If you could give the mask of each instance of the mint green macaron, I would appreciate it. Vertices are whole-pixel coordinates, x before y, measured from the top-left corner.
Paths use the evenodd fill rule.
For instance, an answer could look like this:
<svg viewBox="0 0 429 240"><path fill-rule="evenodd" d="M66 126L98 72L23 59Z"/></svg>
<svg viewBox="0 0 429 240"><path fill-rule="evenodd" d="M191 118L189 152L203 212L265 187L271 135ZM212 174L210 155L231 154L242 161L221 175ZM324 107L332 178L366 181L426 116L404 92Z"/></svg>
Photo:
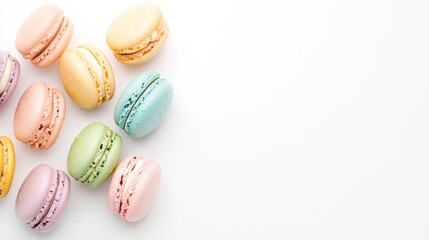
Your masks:
<svg viewBox="0 0 429 240"><path fill-rule="evenodd" d="M96 122L89 125L82 130L75 139L70 148L69 152L67 165L68 171L72 177L78 181L83 183L92 188L96 187L105 181L113 172L119 161L122 145L122 141L121 137L107 126L100 122Z"/></svg>
<svg viewBox="0 0 429 240"><path fill-rule="evenodd" d="M115 123L129 135L136 138L140 138L145 136L155 130L161 123L168 110L172 100L173 89L170 83L157 72L153 71L146 71L134 78L123 91L117 103L114 114Z"/></svg>

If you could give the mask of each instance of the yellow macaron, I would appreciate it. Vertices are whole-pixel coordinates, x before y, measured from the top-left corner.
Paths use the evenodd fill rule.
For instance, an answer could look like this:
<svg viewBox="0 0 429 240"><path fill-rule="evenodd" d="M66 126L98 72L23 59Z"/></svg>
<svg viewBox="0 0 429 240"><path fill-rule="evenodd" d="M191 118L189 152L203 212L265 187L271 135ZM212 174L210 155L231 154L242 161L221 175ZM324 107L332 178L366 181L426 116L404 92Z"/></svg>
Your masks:
<svg viewBox="0 0 429 240"><path fill-rule="evenodd" d="M5 198L8 193L13 180L15 165L15 153L13 144L9 138L5 136L0 136L0 199Z"/></svg>
<svg viewBox="0 0 429 240"><path fill-rule="evenodd" d="M113 97L115 90L115 79L113 71L107 58L97 47L87 44L83 44L75 48L72 48L63 53L58 64L60 74L62 82L67 93L74 102L82 108L87 109L91 109L101 105L103 103L109 101Z"/></svg>
<svg viewBox="0 0 429 240"><path fill-rule="evenodd" d="M139 64L147 61L156 55L163 45L168 36L169 30L166 20L163 16L159 6L153 3L148 2L132 6L118 15L109 27L106 38L107 43L114 53L118 61L127 64Z"/></svg>

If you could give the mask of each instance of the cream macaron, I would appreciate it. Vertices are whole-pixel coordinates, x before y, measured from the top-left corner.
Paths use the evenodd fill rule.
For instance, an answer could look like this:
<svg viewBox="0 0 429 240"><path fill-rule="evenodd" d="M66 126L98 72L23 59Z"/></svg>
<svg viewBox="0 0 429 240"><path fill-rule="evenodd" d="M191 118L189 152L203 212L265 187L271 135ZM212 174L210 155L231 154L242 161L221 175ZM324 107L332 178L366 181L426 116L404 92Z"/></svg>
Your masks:
<svg viewBox="0 0 429 240"><path fill-rule="evenodd" d="M136 64L143 63L149 60L157 54L163 45L167 38L169 33L169 29L166 21L162 14L160 7L153 3L148 2L146 3L138 4L131 7L119 14L111 24L108 30L106 39L107 43L114 53L118 61L127 64Z"/></svg>
<svg viewBox="0 0 429 240"><path fill-rule="evenodd" d="M74 102L82 108L87 109L92 109L108 101L113 97L115 90L115 79L113 71L109 62L105 55L100 50L93 46L88 44L84 44L74 48L70 49L63 53L59 61L59 70L62 82L67 93Z"/></svg>

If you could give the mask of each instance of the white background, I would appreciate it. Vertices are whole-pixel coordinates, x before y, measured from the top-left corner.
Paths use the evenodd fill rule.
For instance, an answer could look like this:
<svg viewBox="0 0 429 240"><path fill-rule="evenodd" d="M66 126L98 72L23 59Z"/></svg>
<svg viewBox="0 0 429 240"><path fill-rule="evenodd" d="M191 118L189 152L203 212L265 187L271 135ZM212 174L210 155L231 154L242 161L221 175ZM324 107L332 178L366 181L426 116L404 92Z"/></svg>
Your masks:
<svg viewBox="0 0 429 240"><path fill-rule="evenodd" d="M1 0L0 5L0 48L9 51L19 59L22 69L20 82L12 99L0 111L0 134L10 136L16 147L16 167L14 181L9 195L0 202L0 222L2 239L287 239L300 240L389 239L429 239L429 1L369 0L355 1L329 0L273 1L229 0L205 2L201 1L158 1L170 26L170 37L157 57L140 66L129 66L118 63L105 43L105 34L115 16L136 1L56 1L76 26L69 48L84 42L94 44L106 53L115 71L117 87L114 99L93 111L80 110L68 97L67 114L61 134L53 147L46 151L33 150L15 139L12 130L15 107L25 88L34 81L44 81L63 90L56 65L43 70L36 68L18 54L14 45L17 30L26 16L47 1ZM14 202L20 185L30 170L38 164L43 163L65 170L69 146L82 128L95 121L101 121L120 133L125 141L121 158L136 152L161 163L163 174L159 198L149 215L138 223L126 223L107 208L106 196L110 179L97 189L89 189L72 179L72 191L69 204L56 228L44 235L33 232L17 219L14 212ZM113 110L122 90L133 77L145 70L157 70L172 83L174 90L172 106L161 126L152 134L142 139L132 139L116 126L113 119Z"/></svg>

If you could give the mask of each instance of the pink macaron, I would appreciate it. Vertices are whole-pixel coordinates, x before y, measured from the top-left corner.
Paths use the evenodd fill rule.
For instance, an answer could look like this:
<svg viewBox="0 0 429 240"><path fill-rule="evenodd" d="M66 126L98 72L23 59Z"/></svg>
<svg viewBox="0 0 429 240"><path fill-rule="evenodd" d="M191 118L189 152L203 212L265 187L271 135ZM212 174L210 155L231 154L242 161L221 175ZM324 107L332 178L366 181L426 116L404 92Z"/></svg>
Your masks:
<svg viewBox="0 0 429 240"><path fill-rule="evenodd" d="M61 90L54 88L43 82L37 82L30 85L23 94L20 99L15 112L14 121L14 134L17 139L22 142L29 145L33 148L43 150L50 148L54 144L60 133L64 120L66 109L66 103L64 95Z"/></svg>
<svg viewBox="0 0 429 240"><path fill-rule="evenodd" d="M22 184L17 195L15 206L15 210L17 218L34 230L42 233L50 231L58 221L63 213L67 205L70 193L70 180L66 173L61 170L57 170L45 164L40 164L33 169L28 175Z"/></svg>
<svg viewBox="0 0 429 240"><path fill-rule="evenodd" d="M160 182L161 172L160 165L154 161L145 159L141 156L137 155L131 155L121 161L114 173L109 187L108 196L108 206L113 212L119 215L124 219L131 222L136 222L142 220L153 204L156 197Z"/></svg>
<svg viewBox="0 0 429 240"><path fill-rule="evenodd" d="M4 105L9 100L13 93L19 80L20 74L20 65L18 61L8 52L4 51L0 51L0 107Z"/></svg>
<svg viewBox="0 0 429 240"><path fill-rule="evenodd" d="M53 4L47 4L36 10L27 17L22 24L16 36L15 44L17 49L25 59L30 59L35 66L42 67L47 67L57 60L65 50L71 39L74 27L71 21L65 16L60 8Z"/></svg>

